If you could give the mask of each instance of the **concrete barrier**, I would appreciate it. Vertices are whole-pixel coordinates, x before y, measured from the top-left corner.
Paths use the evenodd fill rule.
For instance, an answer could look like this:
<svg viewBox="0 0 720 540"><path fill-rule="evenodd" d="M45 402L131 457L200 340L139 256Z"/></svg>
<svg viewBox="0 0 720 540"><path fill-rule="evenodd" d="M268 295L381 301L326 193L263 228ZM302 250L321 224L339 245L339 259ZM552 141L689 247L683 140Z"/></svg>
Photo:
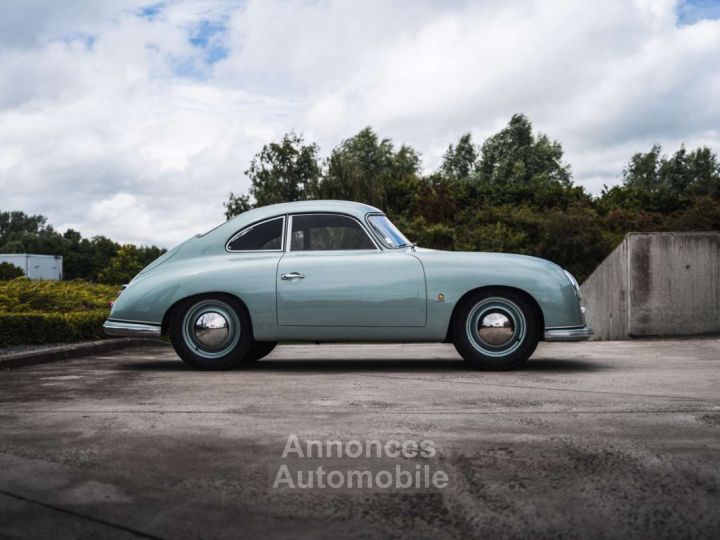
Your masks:
<svg viewBox="0 0 720 540"><path fill-rule="evenodd" d="M701 233L630 233L581 286L586 306L586 317L595 332L595 339L606 340L628 339L632 337L697 335L720 332L720 232Z"/></svg>

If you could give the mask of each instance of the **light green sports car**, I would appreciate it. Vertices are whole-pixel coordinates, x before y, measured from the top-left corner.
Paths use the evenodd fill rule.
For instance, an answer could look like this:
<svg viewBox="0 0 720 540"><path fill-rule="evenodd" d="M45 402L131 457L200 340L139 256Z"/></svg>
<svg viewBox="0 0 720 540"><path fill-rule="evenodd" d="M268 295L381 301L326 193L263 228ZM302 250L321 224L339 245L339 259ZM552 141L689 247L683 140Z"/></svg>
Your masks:
<svg viewBox="0 0 720 540"><path fill-rule="evenodd" d="M539 341L577 341L589 338L593 332L585 324L578 283L569 272L546 260L521 255L440 251L415 247L378 208L347 201L305 201L268 206L248 211L206 233L187 240L150 264L129 283L114 303L104 327L107 334L115 336L168 336L178 355L188 364L198 369L227 369L260 359L272 351L278 341L452 342L465 360L479 369L498 370L518 368L530 357Z"/></svg>

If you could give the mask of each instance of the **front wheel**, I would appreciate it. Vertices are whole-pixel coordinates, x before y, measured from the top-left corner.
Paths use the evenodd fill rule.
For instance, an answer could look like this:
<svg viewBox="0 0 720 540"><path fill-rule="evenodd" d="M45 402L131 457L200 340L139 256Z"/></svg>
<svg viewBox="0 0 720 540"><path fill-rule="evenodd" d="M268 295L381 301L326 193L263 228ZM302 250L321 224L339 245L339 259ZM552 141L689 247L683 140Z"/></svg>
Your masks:
<svg viewBox="0 0 720 540"><path fill-rule="evenodd" d="M540 338L540 322L533 307L525 297L512 291L498 289L482 291L472 295L464 301L455 317L453 325L453 339L455 347L463 358L476 368L484 370L508 370L517 368L524 364L534 351Z"/></svg>
<svg viewBox="0 0 720 540"><path fill-rule="evenodd" d="M171 343L177 353L184 362L196 369L207 370L222 370L236 367L249 360L253 341L252 330L250 318L242 304L236 299L230 296L220 294L189 299L173 310L169 323L169 334Z"/></svg>

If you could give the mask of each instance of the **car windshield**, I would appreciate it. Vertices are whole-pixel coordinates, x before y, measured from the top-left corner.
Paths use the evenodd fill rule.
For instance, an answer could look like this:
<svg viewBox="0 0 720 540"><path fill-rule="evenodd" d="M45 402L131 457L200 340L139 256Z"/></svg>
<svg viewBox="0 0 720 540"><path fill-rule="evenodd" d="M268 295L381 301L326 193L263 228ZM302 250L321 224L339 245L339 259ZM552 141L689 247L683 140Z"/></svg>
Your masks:
<svg viewBox="0 0 720 540"><path fill-rule="evenodd" d="M395 226L385 215L373 215L368 218L370 224L385 246L391 248L397 248L407 246L411 246L412 244Z"/></svg>

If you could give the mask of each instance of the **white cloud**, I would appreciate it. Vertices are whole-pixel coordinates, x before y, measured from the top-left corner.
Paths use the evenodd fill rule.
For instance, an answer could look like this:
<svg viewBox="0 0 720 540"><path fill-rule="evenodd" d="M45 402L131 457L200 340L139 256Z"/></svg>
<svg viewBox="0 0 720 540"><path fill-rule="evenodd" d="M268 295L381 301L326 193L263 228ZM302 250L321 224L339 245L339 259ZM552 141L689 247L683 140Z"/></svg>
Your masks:
<svg viewBox="0 0 720 540"><path fill-rule="evenodd" d="M514 112L526 112L538 128L562 142L577 181L597 193L603 183L615 183L627 158L659 142L672 151L680 144L720 146L720 21L670 1L611 1L598 3L519 0L504 3L421 0L417 2L261 0L175 1L145 12L141 2L86 2L69 4L40 0L5 6L0 28L0 208L43 213L60 229L71 226L87 234L103 234L118 240L171 245L220 221L226 193L248 187L242 172L262 145L290 130L302 131L326 151L367 124L399 143L410 143L424 155L424 168L434 168L447 145L468 130L479 141L501 127Z"/></svg>

